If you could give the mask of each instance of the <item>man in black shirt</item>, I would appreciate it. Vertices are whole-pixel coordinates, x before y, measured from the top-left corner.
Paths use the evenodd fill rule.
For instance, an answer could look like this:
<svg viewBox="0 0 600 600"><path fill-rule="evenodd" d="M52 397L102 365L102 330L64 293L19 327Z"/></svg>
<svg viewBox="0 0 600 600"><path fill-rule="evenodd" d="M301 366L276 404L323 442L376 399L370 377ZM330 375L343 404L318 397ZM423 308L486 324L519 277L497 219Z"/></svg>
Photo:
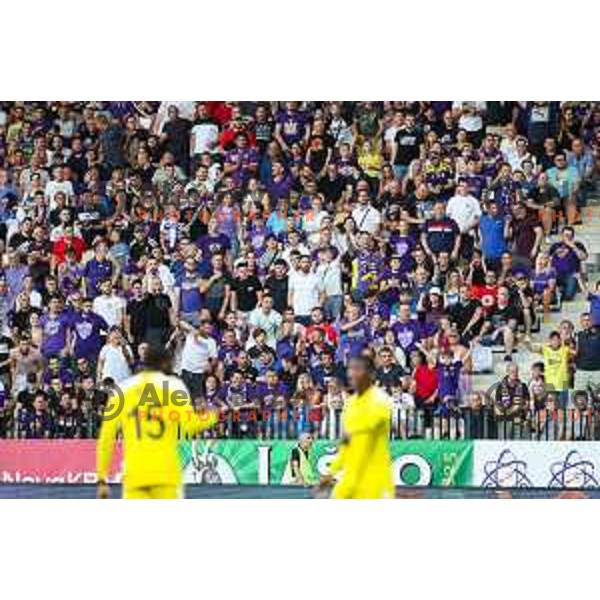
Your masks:
<svg viewBox="0 0 600 600"><path fill-rule="evenodd" d="M268 277L265 282L265 289L268 290L273 298L273 308L282 315L287 306L288 294L288 283L289 279L287 271L287 263L282 259L278 259L274 261L273 274Z"/></svg>
<svg viewBox="0 0 600 600"><path fill-rule="evenodd" d="M402 179L407 174L410 163L419 157L420 151L420 147L423 141L422 135L417 128L414 115L408 114L406 117L405 124L399 128L394 139L392 154L392 160L394 172L397 178Z"/></svg>
<svg viewBox="0 0 600 600"><path fill-rule="evenodd" d="M170 334L171 329L175 326L175 318L171 301L168 295L162 292L162 284L159 278L153 278L150 283L150 292L143 301L144 315L144 327L143 340L153 345L162 345L166 344Z"/></svg>
<svg viewBox="0 0 600 600"><path fill-rule="evenodd" d="M396 362L392 349L388 347L383 347L379 353L379 359L380 365L376 372L376 381L378 385L386 389L386 390L390 394L393 388L400 386L402 376L404 375L404 371L400 365Z"/></svg>
<svg viewBox="0 0 600 600"><path fill-rule="evenodd" d="M483 310L478 300L471 298L468 286L462 286L460 290L460 297L459 301L450 307L449 312L450 321L455 325L464 342L471 339L479 333L483 320Z"/></svg>
<svg viewBox="0 0 600 600"><path fill-rule="evenodd" d="M494 390L492 396L499 439L511 439L518 438L526 433L524 420L529 404L530 397L529 390L526 384L520 380L518 366L514 363L509 363L507 367L507 374L499 383Z"/></svg>
<svg viewBox="0 0 600 600"><path fill-rule="evenodd" d="M138 346L142 341L144 333L145 321L145 308L143 288L141 280L138 279L132 282L132 297L128 300L126 308L126 330L130 340L133 342L136 352Z"/></svg>
<svg viewBox="0 0 600 600"><path fill-rule="evenodd" d="M18 251L21 256L25 256L28 254L32 238L33 223L31 218L26 217L21 223L17 232L10 237L9 248Z"/></svg>
<svg viewBox="0 0 600 600"><path fill-rule="evenodd" d="M328 163L326 175L319 181L319 190L324 196L327 202L337 202L341 197L345 186L344 183L344 178L339 175L336 163Z"/></svg>
<svg viewBox="0 0 600 600"><path fill-rule="evenodd" d="M577 333L576 342L576 356L575 360L576 368L574 386L575 390L587 391L589 386L591 386L600 393L600 328L593 326L592 323L590 313L586 312L581 315L580 320L582 330Z"/></svg>
<svg viewBox="0 0 600 600"><path fill-rule="evenodd" d="M55 424L54 431L54 437L62 439L71 439L84 437L84 420L82 411L77 406L76 399L72 393L64 393L61 397L59 404L55 412L54 417Z"/></svg>
<svg viewBox="0 0 600 600"><path fill-rule="evenodd" d="M179 118L179 111L177 107L173 105L168 107L168 114L169 120L164 124L161 139L165 151L171 153L175 160L175 164L187 172L188 168L189 148L191 123L187 119Z"/></svg>
<svg viewBox="0 0 600 600"><path fill-rule="evenodd" d="M262 286L257 276L249 273L247 262L238 263L232 289L232 309L247 314L253 310L262 297Z"/></svg>
<svg viewBox="0 0 600 600"><path fill-rule="evenodd" d="M248 354L244 349L238 353L236 362L233 363L225 369L225 380L229 381L234 373L237 372L241 373L246 382L254 382L258 375L258 371L252 365L252 363Z"/></svg>
<svg viewBox="0 0 600 600"><path fill-rule="evenodd" d="M0 333L0 378L4 385L8 390L10 386L10 351L15 345L12 338Z"/></svg>

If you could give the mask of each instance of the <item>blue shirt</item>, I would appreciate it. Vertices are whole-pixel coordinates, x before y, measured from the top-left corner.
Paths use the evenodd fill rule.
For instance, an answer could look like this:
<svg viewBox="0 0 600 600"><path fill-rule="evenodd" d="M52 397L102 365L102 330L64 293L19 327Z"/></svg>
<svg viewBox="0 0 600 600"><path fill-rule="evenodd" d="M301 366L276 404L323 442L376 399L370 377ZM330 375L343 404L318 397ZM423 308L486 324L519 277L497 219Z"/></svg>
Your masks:
<svg viewBox="0 0 600 600"><path fill-rule="evenodd" d="M203 305L203 299L199 289L200 277L197 273L190 276L185 273L176 279L176 285L180 290L180 310L184 313L194 313L200 310Z"/></svg>
<svg viewBox="0 0 600 600"><path fill-rule="evenodd" d="M600 294L588 294L588 300L590 304L590 314L593 327L594 326L600 326Z"/></svg>
<svg viewBox="0 0 600 600"><path fill-rule="evenodd" d="M504 231L505 221L501 216L493 217L488 214L483 214L480 219L481 244L481 248L484 258L495 260L500 258L503 252L507 251L507 245L504 236Z"/></svg>
<svg viewBox="0 0 600 600"><path fill-rule="evenodd" d="M93 258L86 263L83 274L86 279L86 293L88 298L95 298L98 294L98 285L103 281L111 278L113 273L113 264L109 259L105 259L99 262L96 258Z"/></svg>

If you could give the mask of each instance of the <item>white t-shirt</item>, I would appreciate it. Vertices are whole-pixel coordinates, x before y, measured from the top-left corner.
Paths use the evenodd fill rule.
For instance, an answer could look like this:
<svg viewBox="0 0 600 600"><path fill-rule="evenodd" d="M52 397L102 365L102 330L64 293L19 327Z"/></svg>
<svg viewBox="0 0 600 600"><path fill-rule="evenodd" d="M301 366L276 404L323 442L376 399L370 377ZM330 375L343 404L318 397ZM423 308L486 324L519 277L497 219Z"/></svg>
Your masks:
<svg viewBox="0 0 600 600"><path fill-rule="evenodd" d="M454 196L448 201L447 210L447 215L455 221L460 229L461 233L465 233L474 225L476 218L481 217L482 212L479 201L472 195Z"/></svg>
<svg viewBox="0 0 600 600"><path fill-rule="evenodd" d="M153 133L161 134L164 126L168 119L168 110L170 106L174 106L178 108L179 112L179 118L188 119L188 120L193 118L195 107L195 101L163 101L160 106L157 112L153 127Z"/></svg>
<svg viewBox="0 0 600 600"><path fill-rule="evenodd" d="M216 341L210 337L201 337L192 332L186 336L181 358L181 369L191 373L200 374L206 372L209 368L209 359L215 359L218 357Z"/></svg>
<svg viewBox="0 0 600 600"><path fill-rule="evenodd" d="M32 290L29 295L29 300L31 307L41 309L42 307L42 302L43 302L41 294L37 291L36 290Z"/></svg>
<svg viewBox="0 0 600 600"><path fill-rule="evenodd" d="M343 294L342 283L342 276L341 267L339 259L336 259L326 264L319 264L316 272L319 279L319 290L324 293L326 297L337 296Z"/></svg>
<svg viewBox="0 0 600 600"><path fill-rule="evenodd" d="M505 161L510 162L515 154L516 152L516 139L509 139L508 137L504 137L500 144L500 150L502 154Z"/></svg>
<svg viewBox="0 0 600 600"><path fill-rule="evenodd" d="M365 231L373 235L377 230L381 222L381 215L379 211L370 205L359 206L352 211L352 216L359 231Z"/></svg>
<svg viewBox="0 0 600 600"><path fill-rule="evenodd" d="M120 326L121 322L121 317L125 308L126 302L123 298L115 295L108 296L100 295L94 299L92 307L93 312L94 312L103 318L109 326Z"/></svg>
<svg viewBox="0 0 600 600"><path fill-rule="evenodd" d="M102 372L100 375L101 379L111 378L117 383L122 381L131 376L131 371L129 365L122 348L106 344L103 347L98 358L104 360L103 365Z"/></svg>
<svg viewBox="0 0 600 600"><path fill-rule="evenodd" d="M329 216L327 212L323 210L316 212L311 209L308 210L302 221L302 228L308 236L319 232L323 219Z"/></svg>
<svg viewBox="0 0 600 600"><path fill-rule="evenodd" d="M151 280L156 277L160 280L163 288L163 292L169 295L172 295L175 282L174 276L166 265L160 263L155 274L147 270L144 286L146 291L150 292L151 284Z"/></svg>
<svg viewBox="0 0 600 600"><path fill-rule="evenodd" d="M266 340L269 345L275 348L277 340L277 335L282 321L282 317L280 313L272 309L267 315L261 307L256 307L250 314L248 322L253 328L263 329L266 333Z"/></svg>
<svg viewBox="0 0 600 600"><path fill-rule="evenodd" d="M219 127L214 123L203 123L192 126L191 133L193 135L194 145L192 149L192 154L201 154L205 152L212 152L219 137Z"/></svg>
<svg viewBox="0 0 600 600"><path fill-rule="evenodd" d="M530 161L535 167L536 163L536 158L528 152L520 156L515 152L507 161L510 165L513 170L521 170L523 167L523 161Z"/></svg>
<svg viewBox="0 0 600 600"><path fill-rule="evenodd" d="M44 193L46 198L49 199L49 206L51 210L57 207L54 201L55 195L59 192L63 192L67 198L71 198L74 193L72 183L69 181L64 181L60 182L52 180L46 184Z"/></svg>
<svg viewBox="0 0 600 600"><path fill-rule="evenodd" d="M458 124L460 128L465 130L468 132L475 132L480 131L483 127L483 120L480 114L464 114L460 116ZM453 109L465 110L463 109L470 107L479 111L485 111L487 107L487 103L484 101L453 101Z"/></svg>
<svg viewBox="0 0 600 600"><path fill-rule="evenodd" d="M293 304L292 308L297 316L309 316L312 309L319 305L319 279L317 275L311 272L307 274L295 270L290 276L289 281L289 292L293 294Z"/></svg>

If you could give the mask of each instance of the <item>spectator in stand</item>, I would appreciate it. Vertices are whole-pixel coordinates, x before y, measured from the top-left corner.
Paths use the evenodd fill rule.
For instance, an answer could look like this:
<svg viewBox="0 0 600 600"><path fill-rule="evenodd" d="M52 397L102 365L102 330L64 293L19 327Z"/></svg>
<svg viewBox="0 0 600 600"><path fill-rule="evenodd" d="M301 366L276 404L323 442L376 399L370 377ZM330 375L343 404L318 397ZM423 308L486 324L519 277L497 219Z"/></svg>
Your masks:
<svg viewBox="0 0 600 600"><path fill-rule="evenodd" d="M451 260L454 261L458 260L461 241L460 229L455 221L446 215L446 208L445 203L437 201L433 208L433 216L425 222L421 239L421 243L428 256L435 262L438 260L440 253L444 252L450 255Z"/></svg>
<svg viewBox="0 0 600 600"><path fill-rule="evenodd" d="M181 373L184 382L187 386L193 399L199 398L202 394L206 377L211 371L218 357L217 345L212 336L212 328L211 321L207 319L201 319L197 329L185 321L180 321L179 326L186 336L181 359Z"/></svg>
<svg viewBox="0 0 600 600"><path fill-rule="evenodd" d="M498 203L493 199L488 202L486 212L480 217L479 224L479 234L482 254L487 268L495 271L499 270L501 257L507 249L507 221L500 211Z"/></svg>
<svg viewBox="0 0 600 600"><path fill-rule="evenodd" d="M319 279L316 273L311 271L311 262L309 256L302 256L299 261L298 265L298 269L293 271L290 277L288 286L288 305L293 308L297 321L304 325L308 324L311 312L314 307L319 305Z"/></svg>
<svg viewBox="0 0 600 600"><path fill-rule="evenodd" d="M581 263L586 260L588 255L585 247L582 243L575 240L575 232L572 226L567 226L562 229L560 240L549 248L549 254L551 258L552 266L556 272L556 281L563 295L564 300L568 301L573 299L577 291L578 287L582 290L586 289L581 278Z"/></svg>
<svg viewBox="0 0 600 600"><path fill-rule="evenodd" d="M600 330L597 324L593 322L590 313L585 312L581 315L580 319L581 329L577 332L576 339L576 345L575 364L576 368L574 386L574 390L587 392L591 386L595 394L598 394L600 383Z"/></svg>
<svg viewBox="0 0 600 600"><path fill-rule="evenodd" d="M580 221L578 208L580 204L579 199L579 193L581 182L579 172L575 166L569 166L565 152L557 152L554 157L554 166L547 171L548 181L558 192L562 205L563 210L568 222L572 224Z"/></svg>
<svg viewBox="0 0 600 600"><path fill-rule="evenodd" d="M543 230L539 222L538 215L528 210L524 204L514 204L512 217L509 221L508 228L508 236L512 243L511 248L513 255L515 265L521 266L529 272L533 265L540 248L543 237Z"/></svg>
<svg viewBox="0 0 600 600"><path fill-rule="evenodd" d="M89 396L97 379L105 389L117 379L143 367L147 343L168 345L175 351L177 372L185 369L197 403L241 397L248 406L260 406L260 389L275 378L289 390L284 398L339 411L346 393L343 371L349 356L362 351L377 352L380 375L399 411L425 411L428 429L434 414L455 417L456 406L443 398L473 396L463 385L474 342L479 365L485 352L475 344L503 342L505 355L518 364L525 339L535 336L535 310L547 312L584 292L586 249L566 227L557 242L549 239L560 220L574 221L596 183L600 127L598 102L491 102L482 101L282 102L106 102L60 101L55 102L0 102L0 214L1 259L0 316L4 336L17 341L0 376L9 394L5 406L13 407L22 391L29 412L2 418L4 433L30 435L37 427L31 411L37 384L27 380L39 369L39 384L50 405L39 408L40 434L61 437L94 435L103 400ZM181 322L204 331L207 360L197 360ZM111 325L124 325L133 355L123 361L115 333L103 339ZM587 325L582 332L575 381L591 377L586 356ZM494 434L474 401L469 430ZM527 427L522 413L501 410L495 418ZM400 435L422 435L417 419L415 427L396 426ZM571 345L572 330L564 324L561 345ZM259 427L235 432L248 437L264 431ZM593 292L590 307L594 326L597 301ZM414 353L419 342L432 360ZM463 361L456 390L455 361ZM317 430L335 435L335 423ZM233 428L223 426L218 435L231 435Z"/></svg>
<svg viewBox="0 0 600 600"><path fill-rule="evenodd" d="M105 345L101 349L98 359L97 374L99 383L107 379L111 379L114 383L118 384L128 378L131 374L131 365L133 361L133 356L129 347L119 328L117 327L111 327L108 333Z"/></svg>

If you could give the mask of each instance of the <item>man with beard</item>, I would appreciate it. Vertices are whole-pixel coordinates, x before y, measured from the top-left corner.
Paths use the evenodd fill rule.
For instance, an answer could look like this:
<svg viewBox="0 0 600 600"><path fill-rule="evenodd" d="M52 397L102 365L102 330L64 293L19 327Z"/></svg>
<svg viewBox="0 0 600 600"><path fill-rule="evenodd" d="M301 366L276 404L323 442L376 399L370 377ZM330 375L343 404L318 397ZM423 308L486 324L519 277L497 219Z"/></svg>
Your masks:
<svg viewBox="0 0 600 600"><path fill-rule="evenodd" d="M144 317L143 334L143 339L151 344L164 345L168 340L170 333L176 322L173 307L169 296L162 291L162 283L158 277L153 277L150 281L150 291L143 301L143 313Z"/></svg>
<svg viewBox="0 0 600 600"><path fill-rule="evenodd" d="M74 354L76 358L85 358L92 362L96 361L104 342L104 337L108 331L109 326L103 318L92 310L92 300L86 297L82 304L82 310L74 314L71 323L74 341Z"/></svg>

